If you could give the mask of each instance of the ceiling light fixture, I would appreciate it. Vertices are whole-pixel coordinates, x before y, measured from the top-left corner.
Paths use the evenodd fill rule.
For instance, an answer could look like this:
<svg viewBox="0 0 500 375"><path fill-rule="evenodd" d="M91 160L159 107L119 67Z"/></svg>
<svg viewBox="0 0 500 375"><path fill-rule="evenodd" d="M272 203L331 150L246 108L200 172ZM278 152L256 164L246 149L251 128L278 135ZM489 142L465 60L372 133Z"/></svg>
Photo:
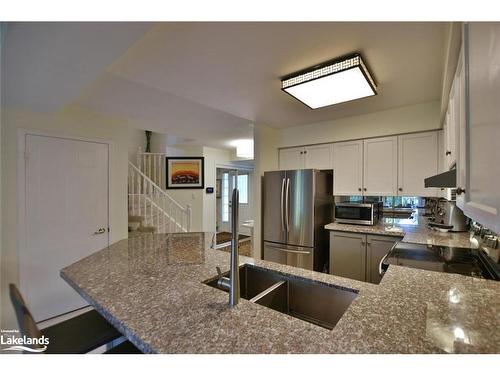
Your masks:
<svg viewBox="0 0 500 375"><path fill-rule="evenodd" d="M231 142L231 146L236 147L236 156L241 158L252 159L253 159L254 155L254 143L253 139L240 139Z"/></svg>
<svg viewBox="0 0 500 375"><path fill-rule="evenodd" d="M315 109L352 100L375 95L377 94L376 85L371 75L358 52L304 70L290 75L282 79L282 90L286 92L312 109Z"/></svg>

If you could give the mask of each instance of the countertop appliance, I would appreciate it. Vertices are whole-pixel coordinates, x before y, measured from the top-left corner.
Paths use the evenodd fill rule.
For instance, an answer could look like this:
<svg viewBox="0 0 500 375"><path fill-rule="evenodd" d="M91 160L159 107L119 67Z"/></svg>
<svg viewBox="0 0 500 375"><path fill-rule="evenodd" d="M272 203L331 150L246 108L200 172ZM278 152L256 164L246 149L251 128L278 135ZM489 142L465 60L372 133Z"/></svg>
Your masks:
<svg viewBox="0 0 500 375"><path fill-rule="evenodd" d="M434 216L434 220L430 221L428 225L432 228L447 230L454 232L463 232L468 230L468 218L464 214L461 209L457 207L455 201L449 201L445 199L440 199L437 204L436 209Z"/></svg>
<svg viewBox="0 0 500 375"><path fill-rule="evenodd" d="M264 184L263 195L264 213L263 220L264 260L267 260L312 270L323 272L329 261L329 244L328 231L324 230L324 225L332 222L334 197L333 196L333 171L321 171L313 169L302 169L298 170L274 171L264 173Z"/></svg>
<svg viewBox="0 0 500 375"><path fill-rule="evenodd" d="M376 225L382 212L383 202L362 203L340 202L335 204L334 213L334 221L341 223L353 224L370 225Z"/></svg>
<svg viewBox="0 0 500 375"><path fill-rule="evenodd" d="M421 244L400 242L397 242L385 257L381 261L379 267L380 274L383 275L387 269L391 264L408 267L447 273L455 273L480 278L496 280L500 280L500 268L499 264L493 261L483 249L476 249L452 247Z"/></svg>

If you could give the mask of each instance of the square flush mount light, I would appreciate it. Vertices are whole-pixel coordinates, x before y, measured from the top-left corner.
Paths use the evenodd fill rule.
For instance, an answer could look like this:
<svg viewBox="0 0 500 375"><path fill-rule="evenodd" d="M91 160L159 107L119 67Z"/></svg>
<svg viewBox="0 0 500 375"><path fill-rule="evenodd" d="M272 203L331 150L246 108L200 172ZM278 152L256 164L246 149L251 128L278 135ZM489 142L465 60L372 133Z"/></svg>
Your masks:
<svg viewBox="0 0 500 375"><path fill-rule="evenodd" d="M282 90L294 97L309 107L315 109L360 98L376 95L377 93L375 83L363 61L360 55L356 53L351 55L334 60L296 73L288 76L282 79Z"/></svg>

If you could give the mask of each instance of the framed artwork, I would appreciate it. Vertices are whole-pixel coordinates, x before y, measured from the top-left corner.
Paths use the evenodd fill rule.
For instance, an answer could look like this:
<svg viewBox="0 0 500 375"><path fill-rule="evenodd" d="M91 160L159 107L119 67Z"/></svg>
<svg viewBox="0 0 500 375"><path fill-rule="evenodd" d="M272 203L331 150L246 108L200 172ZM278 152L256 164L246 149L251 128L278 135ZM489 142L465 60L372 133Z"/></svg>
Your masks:
<svg viewBox="0 0 500 375"><path fill-rule="evenodd" d="M220 179L216 179L216 198L221 198L221 184L222 180Z"/></svg>
<svg viewBox="0 0 500 375"><path fill-rule="evenodd" d="M166 189L204 189L204 157L166 157Z"/></svg>

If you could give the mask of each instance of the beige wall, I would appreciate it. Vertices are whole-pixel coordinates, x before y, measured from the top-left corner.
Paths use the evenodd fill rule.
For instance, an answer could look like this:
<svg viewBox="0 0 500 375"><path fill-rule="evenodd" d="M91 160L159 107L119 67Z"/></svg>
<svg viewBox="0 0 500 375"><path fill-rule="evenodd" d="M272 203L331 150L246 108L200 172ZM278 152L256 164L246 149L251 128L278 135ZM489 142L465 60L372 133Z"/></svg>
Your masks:
<svg viewBox="0 0 500 375"><path fill-rule="evenodd" d="M254 202L253 210L254 222L254 250L253 255L257 258L261 258L262 224L262 179L265 171L278 169L278 148L280 137L280 131L264 125L256 125L254 128L254 161L253 195L252 202Z"/></svg>
<svg viewBox="0 0 500 375"><path fill-rule="evenodd" d="M215 187L216 183L216 166L221 164L226 165L230 163L232 154L227 150L218 149L209 147L204 147L205 167L205 187ZM215 232L216 228L216 196L215 192L212 194L207 194L203 190L203 231L211 232Z"/></svg>
<svg viewBox="0 0 500 375"><path fill-rule="evenodd" d="M144 151L146 141L145 134L145 130L129 127L128 130L128 160L135 165L137 164L137 158L138 148L141 147Z"/></svg>
<svg viewBox="0 0 500 375"><path fill-rule="evenodd" d="M4 43L4 30L5 24L0 22L0 171L2 171L2 144L3 122L3 104L2 99L3 95L2 76L3 73L2 68L3 54L2 52ZM3 276L2 263L2 251L3 247L2 240L2 233L3 229L2 222L2 205L3 199L2 194L2 177L0 172L0 328L4 328L3 323L3 308L1 307L3 304L3 285L2 280Z"/></svg>
<svg viewBox="0 0 500 375"><path fill-rule="evenodd" d="M70 107L54 115L17 111L4 109L3 113L1 157L2 207L2 251L0 260L1 272L1 299L2 319L1 324L2 328L15 327L14 318L7 292L7 286L9 282L18 283L17 242L17 204L18 198L17 173L18 149L17 151L18 130L23 129L63 136L112 141L110 160L111 179L110 183L111 197L110 207L111 242L115 242L128 236L127 227L128 216L127 211L127 164L129 143L127 129L122 119L99 115L77 107Z"/></svg>
<svg viewBox="0 0 500 375"><path fill-rule="evenodd" d="M432 130L440 128L440 101L434 101L394 109L318 123L303 126L287 128L280 131L280 136L279 147L284 147L332 142L353 139L382 136L427 130Z"/></svg>

